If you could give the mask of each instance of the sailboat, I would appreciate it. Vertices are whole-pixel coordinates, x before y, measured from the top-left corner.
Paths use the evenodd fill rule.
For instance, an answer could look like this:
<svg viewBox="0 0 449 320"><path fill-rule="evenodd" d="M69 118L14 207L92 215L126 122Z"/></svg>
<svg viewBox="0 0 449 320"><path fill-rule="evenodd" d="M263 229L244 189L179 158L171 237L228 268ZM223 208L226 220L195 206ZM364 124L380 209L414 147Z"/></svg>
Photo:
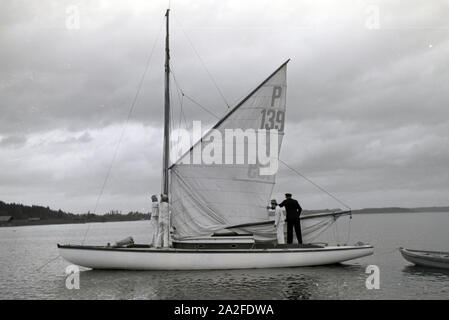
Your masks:
<svg viewBox="0 0 449 320"><path fill-rule="evenodd" d="M283 139L286 106L287 72L288 59L214 125L205 135L176 161L170 164L170 92L169 9L166 13L164 130L162 193L169 195L171 211L170 218L174 233L171 239L171 247L157 248L145 244L111 245L105 246L58 244L59 253L65 260L80 266L96 269L155 270L195 270L294 267L334 264L370 255L375 249L368 244L333 246L318 244L300 245L296 244L278 245L273 221L268 218L267 205L273 190L276 174L262 175L260 170L262 163L226 164L221 163L203 164L191 164L188 160L195 156L195 152L201 152L213 141L210 136L217 132L225 133L227 129L275 129L279 151ZM338 218L352 212L340 211L310 214L301 216L303 239L308 241L330 226ZM245 147L250 147L251 141L244 140Z"/></svg>

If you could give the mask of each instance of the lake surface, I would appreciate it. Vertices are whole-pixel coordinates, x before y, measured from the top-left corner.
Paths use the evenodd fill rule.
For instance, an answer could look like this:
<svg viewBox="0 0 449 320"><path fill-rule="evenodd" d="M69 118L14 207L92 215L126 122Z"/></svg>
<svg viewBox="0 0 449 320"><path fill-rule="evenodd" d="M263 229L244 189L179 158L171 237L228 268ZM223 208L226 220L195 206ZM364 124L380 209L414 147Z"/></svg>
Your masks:
<svg viewBox="0 0 449 320"><path fill-rule="evenodd" d="M203 271L100 271L83 269L80 275L80 289L67 290L65 269L69 264L60 257L44 266L47 262L58 256L56 244L80 244L86 233L88 224L32 226L0 228L0 299L449 299L449 271L415 267L406 262L397 250L399 246L417 249L449 251L449 213L392 213L388 214L377 214L355 215L351 221L350 236L348 241L349 219L341 218L336 226L328 230L320 240L331 243L335 242L353 244L359 241L374 244L375 255L332 266L271 269ZM132 235L137 243L148 243L149 221L132 222L90 223L85 244L105 244ZM377 265L380 270L380 289L366 289L365 282L369 275L365 272L367 265Z"/></svg>

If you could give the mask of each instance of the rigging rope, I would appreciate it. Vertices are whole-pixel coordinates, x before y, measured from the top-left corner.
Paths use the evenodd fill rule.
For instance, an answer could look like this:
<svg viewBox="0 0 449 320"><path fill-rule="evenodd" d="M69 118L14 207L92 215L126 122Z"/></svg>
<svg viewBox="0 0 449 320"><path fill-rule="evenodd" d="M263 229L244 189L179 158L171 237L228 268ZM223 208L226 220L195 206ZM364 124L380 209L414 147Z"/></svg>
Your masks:
<svg viewBox="0 0 449 320"><path fill-rule="evenodd" d="M351 210L351 208L342 201L332 194L302 174L298 171L293 168L280 159L278 160L283 164L289 169L303 178L307 181L312 184L317 188L325 193L341 204L348 209ZM351 224L352 216L351 214L348 220L348 227L346 240L346 244L349 242L351 230ZM333 229L334 239L337 243L339 243L338 234L338 227L336 222L335 224L335 228ZM316 236L313 238L315 239L322 233L324 232L324 230L321 232Z"/></svg>
<svg viewBox="0 0 449 320"><path fill-rule="evenodd" d="M187 129L187 123L185 115L183 109L183 101L184 93L179 84L173 71L173 69L171 66L170 71L171 71L170 74L172 75L176 88L177 92L178 100L180 104L180 115L184 121L185 128ZM180 124L179 122L179 127L180 129ZM180 119L180 123L181 122L181 118Z"/></svg>
<svg viewBox="0 0 449 320"><path fill-rule="evenodd" d="M348 220L348 224L346 236L346 240L345 245L347 245L348 244L350 239L351 239L351 229L352 215L350 215Z"/></svg>
<svg viewBox="0 0 449 320"><path fill-rule="evenodd" d="M184 125L187 131L187 123L183 110L184 94L178 83L174 74L172 68L170 68L170 74L172 77L174 81L176 90L176 94L180 107L179 121L178 124L177 128L175 126L174 121L175 123L174 112L171 112L172 129L178 129L177 141L172 143L176 143L176 155L178 155L179 151L179 143L181 124L182 120L184 120ZM177 162L172 160L171 158L172 163ZM173 92L172 90L170 94L174 93Z"/></svg>
<svg viewBox="0 0 449 320"><path fill-rule="evenodd" d="M317 188L325 193L344 206L348 209L351 210L351 208L346 204L335 196L305 176L298 171L293 168L284 162L283 160L279 159L279 163L280 162L286 166L289 169L300 176L313 185Z"/></svg>
<svg viewBox="0 0 449 320"><path fill-rule="evenodd" d="M36 271L40 271L42 268L46 266L52 262L56 260L60 257L62 257L58 254L56 257L52 258L38 268L37 267Z"/></svg>
<svg viewBox="0 0 449 320"><path fill-rule="evenodd" d="M202 105L192 98L185 93L180 86L178 82L174 73L173 68L171 68L171 73L175 82L175 83L177 90L179 90L183 98L185 96L186 98L199 107L217 119L220 119L220 117L215 114L210 110Z"/></svg>
<svg viewBox="0 0 449 320"><path fill-rule="evenodd" d="M334 239L337 244L339 244L339 239L338 224L337 220L335 220L334 229L333 228L334 232Z"/></svg>
<svg viewBox="0 0 449 320"><path fill-rule="evenodd" d="M351 229L352 215L350 215L348 220L347 227L347 236L345 244L347 245L349 243L351 234Z"/></svg>
<svg viewBox="0 0 449 320"><path fill-rule="evenodd" d="M212 75L209 71L204 62L200 56L198 52L194 46L193 43L187 34L182 25L177 19L175 15L174 17L175 19L178 24L179 24L180 28L185 36L196 55L204 68L215 87L219 93L221 97L229 110L230 106L227 101L225 97Z"/></svg>
<svg viewBox="0 0 449 320"><path fill-rule="evenodd" d="M173 100L174 102L173 95L173 90L169 90L170 100L170 110L169 127L169 131L170 131L169 135L171 138L171 134L172 132L175 128L175 122L173 108ZM170 139L169 142L170 146L170 150L172 149L173 145L174 142ZM171 77L169 77L169 87L171 87ZM170 160L172 160L171 158Z"/></svg>
<svg viewBox="0 0 449 320"><path fill-rule="evenodd" d="M115 149L112 159L108 168L106 176L104 180L99 194L96 201L94 212L94 214L97 212L98 206L111 172L114 163L116 158L127 127L128 123L130 119L136 103L144 81L146 74L149 68L149 65L152 59L155 48L162 30L162 23L155 40L146 63L144 71L139 81L137 90L132 101L125 123L123 126L122 131ZM83 239L82 243L83 245L85 241L90 227L89 223Z"/></svg>
<svg viewBox="0 0 449 320"><path fill-rule="evenodd" d="M180 103L180 111L178 127L177 147L176 153L178 156L179 152L179 144L180 134L181 124L183 117L184 113L183 112L183 104L184 98L182 95ZM184 116L185 126L186 127L185 129L187 130L185 118Z"/></svg>
<svg viewBox="0 0 449 320"><path fill-rule="evenodd" d="M178 95L177 93L179 103L180 105L180 110L178 126L178 134L176 142L177 146L176 151L176 155L180 154L179 153L179 141L180 135L181 123L183 119L183 105L184 97L182 94L180 99L179 97L179 91L177 87L177 89ZM185 125L187 131L186 122L186 120L185 122ZM184 119L185 120L185 116Z"/></svg>
<svg viewBox="0 0 449 320"><path fill-rule="evenodd" d="M193 103L195 104L208 113L217 119L220 119L220 117L219 117L211 111L207 109L207 108L203 106L192 98L188 96L188 95L184 93L183 96L184 96Z"/></svg>

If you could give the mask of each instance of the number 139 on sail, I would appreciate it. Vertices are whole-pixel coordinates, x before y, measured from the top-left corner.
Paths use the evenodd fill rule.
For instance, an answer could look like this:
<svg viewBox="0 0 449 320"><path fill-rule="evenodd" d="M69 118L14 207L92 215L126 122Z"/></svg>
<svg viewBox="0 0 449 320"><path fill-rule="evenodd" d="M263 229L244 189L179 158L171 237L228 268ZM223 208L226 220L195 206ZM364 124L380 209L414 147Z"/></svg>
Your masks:
<svg viewBox="0 0 449 320"><path fill-rule="evenodd" d="M261 112L262 116L261 123L261 129L265 129L267 130L272 129L276 129L281 132L285 129L284 128L285 112L281 110L269 109L263 109Z"/></svg>

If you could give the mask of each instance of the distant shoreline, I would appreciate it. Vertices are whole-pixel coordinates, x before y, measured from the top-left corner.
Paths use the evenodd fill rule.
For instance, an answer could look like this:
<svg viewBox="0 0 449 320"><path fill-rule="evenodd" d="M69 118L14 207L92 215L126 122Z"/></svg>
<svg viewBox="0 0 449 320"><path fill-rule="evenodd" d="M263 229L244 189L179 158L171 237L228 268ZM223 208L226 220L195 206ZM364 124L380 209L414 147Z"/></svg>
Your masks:
<svg viewBox="0 0 449 320"><path fill-rule="evenodd" d="M449 212L449 206L444 206L446 207L426 207L408 208L396 207L374 208L368 208L353 210L352 211L353 214L365 214L388 213L426 213Z"/></svg>
<svg viewBox="0 0 449 320"><path fill-rule="evenodd" d="M138 221L149 220L149 214L142 214L138 213L137 215L131 215L116 214L112 216L110 215L93 215L89 216L83 215L74 215L64 218L36 219L32 220L28 219L16 219L6 222L0 222L0 227L11 227L24 226L45 225L74 224L96 223L111 222ZM395 207L373 208L368 208L352 210L352 214L383 214L406 213L428 213L449 212L449 206L445 207L425 207L409 208ZM321 212L333 212L338 209L325 209L323 210L303 210L303 214L307 214Z"/></svg>
<svg viewBox="0 0 449 320"><path fill-rule="evenodd" d="M353 214L376 214L385 213L389 214L396 213L430 213L445 212L449 212L449 206L442 207L420 207L412 208L394 207L372 208L355 209L350 211ZM335 212L341 209L323 209L321 210L303 210L303 214L321 213L326 212Z"/></svg>
<svg viewBox="0 0 449 320"><path fill-rule="evenodd" d="M61 210L54 210L47 207L35 205L26 205L14 203L6 203L0 200L0 227L28 226L33 225L71 224L96 222L97 223L104 222L133 221L146 220L150 218L150 213L132 212L133 211L123 214L116 210L111 210L110 212L103 214L97 214L89 212L82 214L77 214L65 212Z"/></svg>
<svg viewBox="0 0 449 320"><path fill-rule="evenodd" d="M50 219L48 220L40 220L36 221L22 220L14 220L10 222L0 224L0 227L10 227L29 226L50 225L73 224L99 223L118 222L142 221L149 220L150 219L128 219L110 220L104 219L106 220L96 220L82 221L78 220L56 219Z"/></svg>

